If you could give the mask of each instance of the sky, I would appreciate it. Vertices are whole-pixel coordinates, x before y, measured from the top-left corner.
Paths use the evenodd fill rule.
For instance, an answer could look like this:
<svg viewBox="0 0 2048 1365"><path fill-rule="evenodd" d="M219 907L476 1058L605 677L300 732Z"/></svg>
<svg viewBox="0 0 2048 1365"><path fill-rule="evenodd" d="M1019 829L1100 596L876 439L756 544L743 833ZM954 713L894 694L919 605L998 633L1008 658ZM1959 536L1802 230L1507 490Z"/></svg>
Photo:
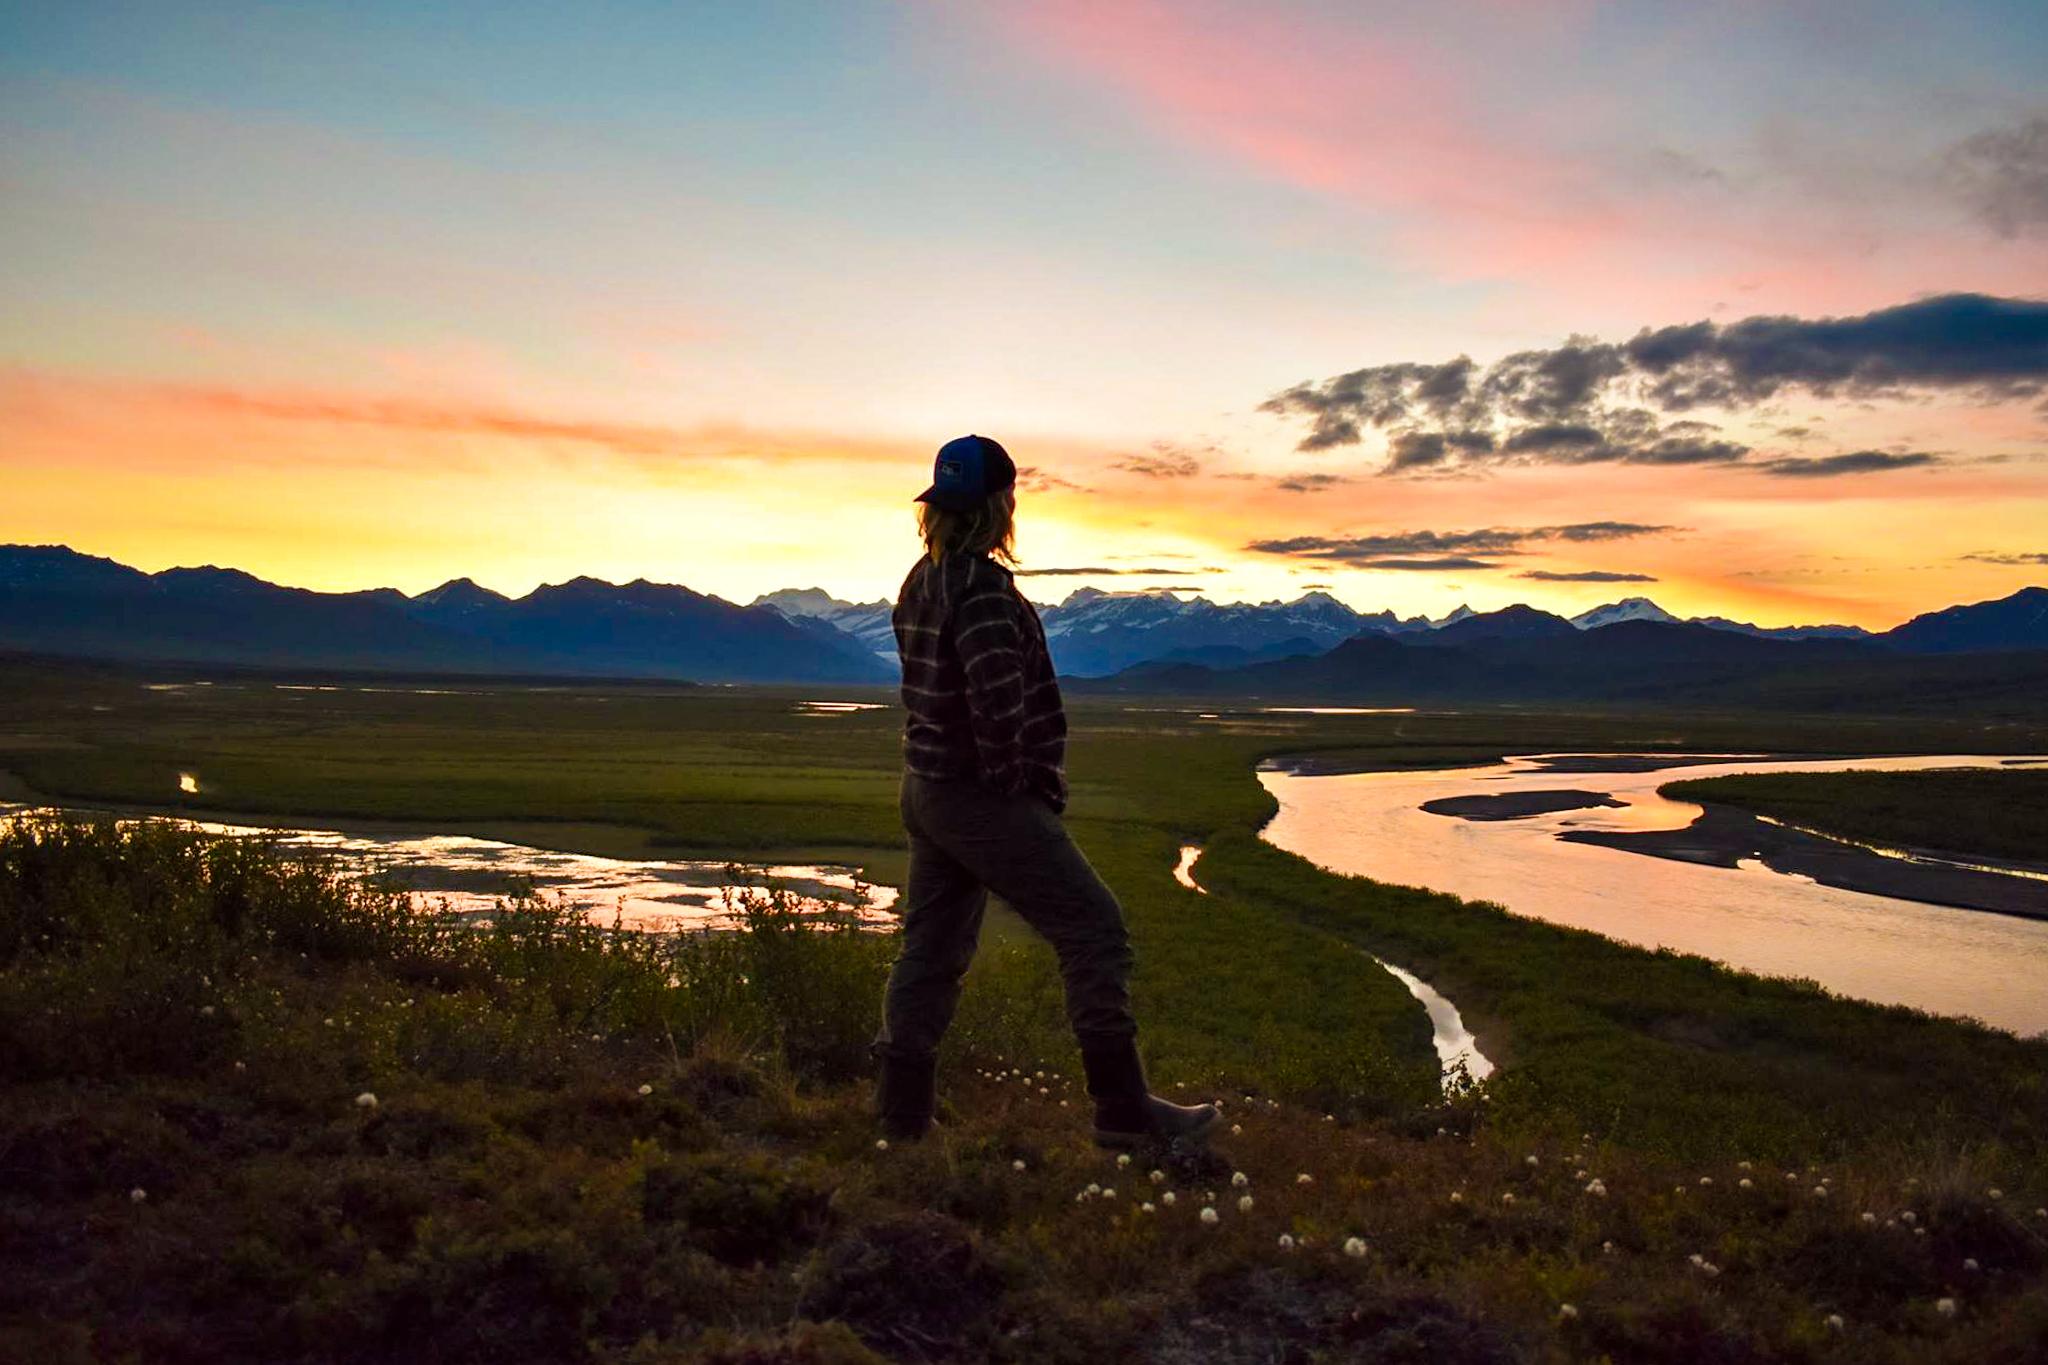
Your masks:
<svg viewBox="0 0 2048 1365"><path fill-rule="evenodd" d="M733 599L810 585L856 601L891 596L917 551L912 506L938 444L969 430L1000 439L1019 464L1022 587L1043 602L1084 586L1263 601L1313 590L1405 614L1526 602L1566 613L1638 593L1682 614L1881 626L2048 579L2048 8L2035 3L1597 3L1593 0L1437 0L1424 4L907 0L898 3L50 4L0 0L0 542L61 543L147 569L214 562L301 587L426 589L458 575L513 594L580 575L681 583Z"/></svg>

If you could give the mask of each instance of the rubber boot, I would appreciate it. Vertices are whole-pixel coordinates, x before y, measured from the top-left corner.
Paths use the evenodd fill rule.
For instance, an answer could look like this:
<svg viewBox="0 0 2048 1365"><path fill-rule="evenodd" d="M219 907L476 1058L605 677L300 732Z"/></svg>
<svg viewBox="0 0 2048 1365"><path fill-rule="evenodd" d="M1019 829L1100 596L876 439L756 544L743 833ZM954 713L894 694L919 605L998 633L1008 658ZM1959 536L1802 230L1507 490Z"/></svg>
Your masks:
<svg viewBox="0 0 2048 1365"><path fill-rule="evenodd" d="M914 1141L923 1137L934 1125L936 1056L902 1057L883 1052L881 1056L877 1091L877 1109L884 1135L889 1139Z"/></svg>
<svg viewBox="0 0 2048 1365"><path fill-rule="evenodd" d="M1221 1111L1213 1104L1182 1106L1150 1094L1134 1040L1083 1045L1082 1058L1089 1093L1095 1100L1095 1141L1099 1146L1130 1148L1152 1143L1187 1143L1199 1141L1220 1121Z"/></svg>

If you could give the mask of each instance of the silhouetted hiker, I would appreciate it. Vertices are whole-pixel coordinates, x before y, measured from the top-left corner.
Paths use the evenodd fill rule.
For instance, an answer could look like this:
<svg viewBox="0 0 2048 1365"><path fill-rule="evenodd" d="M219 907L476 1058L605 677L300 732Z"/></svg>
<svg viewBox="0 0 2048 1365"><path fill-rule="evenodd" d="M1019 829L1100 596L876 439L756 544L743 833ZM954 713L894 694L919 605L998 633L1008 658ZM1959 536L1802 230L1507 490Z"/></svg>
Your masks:
<svg viewBox="0 0 2048 1365"><path fill-rule="evenodd" d="M903 582L892 618L902 662L902 695L907 711L900 806L911 853L902 907L902 946L889 980L876 1052L880 1060L878 1108L889 1136L918 1138L930 1127L935 1101L936 1050L955 1012L992 890L1055 947L1064 979L1067 1007L1095 1108L1095 1140L1109 1147L1200 1136L1220 1118L1215 1105L1179 1106L1150 1095L1138 1052L1127 986L1133 958L1119 903L1073 842L1060 819L1068 798L1063 763L1067 724L1039 617L1012 580L1015 466L993 439L971 434L946 443L937 453L932 486L917 498L925 551Z"/></svg>

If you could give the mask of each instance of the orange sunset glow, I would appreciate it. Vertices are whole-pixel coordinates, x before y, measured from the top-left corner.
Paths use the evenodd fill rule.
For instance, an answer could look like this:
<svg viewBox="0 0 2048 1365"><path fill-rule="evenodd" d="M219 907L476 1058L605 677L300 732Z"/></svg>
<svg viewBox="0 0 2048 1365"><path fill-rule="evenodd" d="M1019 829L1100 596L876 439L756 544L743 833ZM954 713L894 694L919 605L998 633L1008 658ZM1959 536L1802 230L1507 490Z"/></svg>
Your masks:
<svg viewBox="0 0 2048 1365"><path fill-rule="evenodd" d="M579 575L679 583L736 600L813 584L852 601L892 595L911 551L911 503L937 444L968 430L997 436L1022 465L1021 552L1027 586L1048 602L1078 587L1175 589L1229 602L1293 597L1317 584L1359 609L1430 613L1523 601L1565 613L1640 592L1676 613L1885 627L1928 608L2000 595L2047 576L2048 201L2040 195L2043 115L2011 35L1899 5L1840 15L1678 9L1632 22L1606 6L1461 4L1367 19L1315 6L1059 4L827 7L798 24L642 10L601 31L534 11L479 33L376 5L346 31L270 9L126 32L51 13L8 18L0 224L0 542L64 544L149 570L212 562L299 587L422 590L459 575L512 594ZM1920 59L1875 101L1857 73L1910 51Z"/></svg>

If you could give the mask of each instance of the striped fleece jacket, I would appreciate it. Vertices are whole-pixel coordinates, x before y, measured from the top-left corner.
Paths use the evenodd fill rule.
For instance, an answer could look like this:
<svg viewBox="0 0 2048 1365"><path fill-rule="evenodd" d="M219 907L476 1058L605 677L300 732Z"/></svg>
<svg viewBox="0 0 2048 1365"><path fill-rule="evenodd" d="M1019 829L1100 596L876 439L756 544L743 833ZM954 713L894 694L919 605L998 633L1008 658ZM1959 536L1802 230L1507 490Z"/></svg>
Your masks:
<svg viewBox="0 0 2048 1365"><path fill-rule="evenodd" d="M1063 764L1067 724L1043 630L1034 606L1016 590L1010 571L983 555L950 554L939 566L922 556L904 580L891 618L902 664L902 695L907 713L903 744L906 770L934 781L971 779L1004 794L1035 793L1057 811L1064 811L1068 794Z"/></svg>

